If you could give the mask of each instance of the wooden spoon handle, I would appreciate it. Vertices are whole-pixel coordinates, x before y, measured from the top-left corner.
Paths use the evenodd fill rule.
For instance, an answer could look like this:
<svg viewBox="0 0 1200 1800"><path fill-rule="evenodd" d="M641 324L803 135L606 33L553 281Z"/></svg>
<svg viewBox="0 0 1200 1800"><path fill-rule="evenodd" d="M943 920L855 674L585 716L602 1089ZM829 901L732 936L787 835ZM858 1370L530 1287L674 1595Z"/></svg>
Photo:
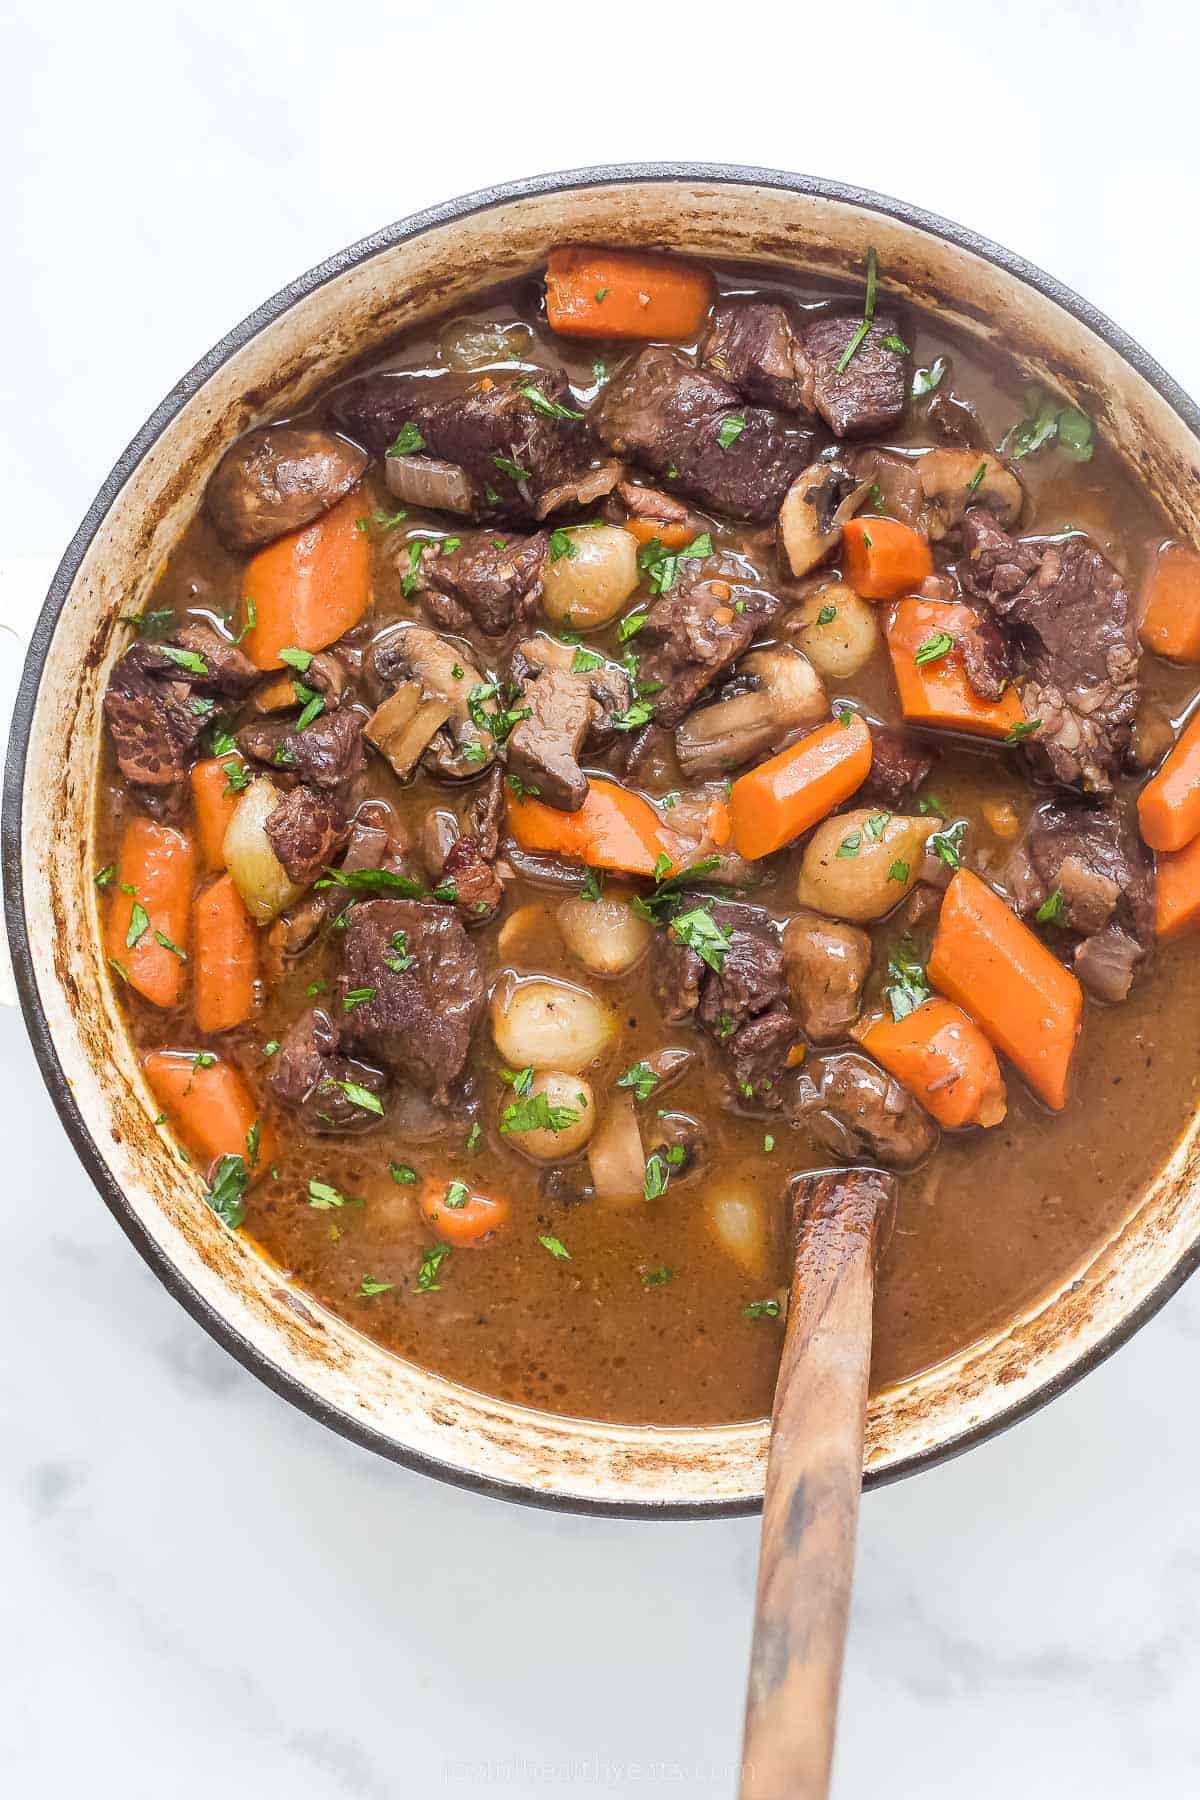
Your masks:
<svg viewBox="0 0 1200 1800"><path fill-rule="evenodd" d="M847 1622L860 1491L872 1326L875 1249L894 1194L893 1178L869 1169L803 1177L794 1188L796 1250L787 1325L775 1400L764 1507L740 1789L742 1800L823 1800L829 1791L837 1702Z"/></svg>

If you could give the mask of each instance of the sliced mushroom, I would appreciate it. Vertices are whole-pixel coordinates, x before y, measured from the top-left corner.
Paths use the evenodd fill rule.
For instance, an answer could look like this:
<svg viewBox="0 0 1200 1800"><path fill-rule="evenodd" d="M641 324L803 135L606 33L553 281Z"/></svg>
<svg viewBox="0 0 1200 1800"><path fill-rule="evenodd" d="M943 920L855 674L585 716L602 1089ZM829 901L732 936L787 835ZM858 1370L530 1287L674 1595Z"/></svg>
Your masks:
<svg viewBox="0 0 1200 1800"><path fill-rule="evenodd" d="M409 625L388 636L385 652L376 661L402 677L399 685L378 707L365 728L366 737L382 752L400 777L409 775L420 757L437 773L456 779L477 775L495 759L496 745L492 734L479 726L478 717L495 711L495 703L480 673L453 644L422 626Z"/></svg>
<svg viewBox="0 0 1200 1800"><path fill-rule="evenodd" d="M471 514L474 504L474 486L465 470L456 464L432 457L388 455L384 460L385 476L389 492L407 504L467 516Z"/></svg>
<svg viewBox="0 0 1200 1800"><path fill-rule="evenodd" d="M840 542L844 525L858 510L869 489L870 483L861 481L843 464L833 461L817 461L800 474L787 492L780 511L778 524L779 536L792 573L798 577L808 573L835 550Z"/></svg>
<svg viewBox="0 0 1200 1800"><path fill-rule="evenodd" d="M869 498L874 509L915 529L921 529L924 495L916 465L909 458L871 446L854 452L851 459L854 472L858 479L869 484Z"/></svg>
<svg viewBox="0 0 1200 1800"><path fill-rule="evenodd" d="M248 432L225 453L209 481L206 493L206 507L222 541L233 550L253 550L320 517L358 483L369 461L364 450L329 431L283 426L270 426Z"/></svg>
<svg viewBox="0 0 1200 1800"><path fill-rule="evenodd" d="M677 760L685 776L716 776L736 768L777 745L798 726L824 718L829 711L825 688L807 656L790 646L778 646L747 654L738 665L738 680L749 679L753 687L691 714L677 728L675 738Z"/></svg>
<svg viewBox="0 0 1200 1800"><path fill-rule="evenodd" d="M519 644L513 658L513 673L519 680L535 669L560 671L571 674L581 686L585 686L594 704L590 728L584 747L590 751L599 751L607 747L617 734L611 723L612 715L626 711L634 698L627 674L614 663L605 661L598 667L581 670L575 668L578 652L576 647L544 634L540 634Z"/></svg>
<svg viewBox="0 0 1200 1800"><path fill-rule="evenodd" d="M1024 497L1020 483L1008 465L989 453L970 449L931 450L918 461L917 469L925 501L925 524L930 541L942 541L960 523L967 506L980 506L992 514L1003 528L1014 524L1020 515Z"/></svg>

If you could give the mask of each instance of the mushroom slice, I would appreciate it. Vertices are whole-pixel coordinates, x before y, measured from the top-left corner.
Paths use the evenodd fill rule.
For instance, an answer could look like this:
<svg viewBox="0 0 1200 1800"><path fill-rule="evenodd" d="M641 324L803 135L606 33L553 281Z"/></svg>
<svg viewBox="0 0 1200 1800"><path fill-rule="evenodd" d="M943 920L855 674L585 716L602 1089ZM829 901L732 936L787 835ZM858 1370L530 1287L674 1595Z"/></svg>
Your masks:
<svg viewBox="0 0 1200 1800"><path fill-rule="evenodd" d="M232 550L253 550L320 517L353 488L361 478L368 460L364 450L333 433L318 429L275 425L246 432L223 456L207 485L206 507L223 543Z"/></svg>
<svg viewBox="0 0 1200 1800"><path fill-rule="evenodd" d="M465 516L470 516L474 505L474 487L465 470L455 463L431 457L388 455L384 461L385 476L389 492L408 504Z"/></svg>
<svg viewBox="0 0 1200 1800"><path fill-rule="evenodd" d="M738 665L738 678L747 677L754 684L751 691L739 693L690 714L675 731L675 750L682 772L689 777L717 776L741 765L777 745L796 727L824 718L829 710L824 685L807 657L791 646L776 646L747 654Z"/></svg>
<svg viewBox="0 0 1200 1800"><path fill-rule="evenodd" d="M779 513L778 532L792 573L797 577L804 576L831 554L841 541L844 524L855 514L869 490L870 483L861 481L843 464L832 460L813 463L797 477L785 497Z"/></svg>
<svg viewBox="0 0 1200 1800"><path fill-rule="evenodd" d="M1025 498L1019 481L1008 465L989 453L970 449L944 449L927 452L918 462L917 469L925 499L925 524L930 541L943 541L960 522L968 506L980 506L992 514L1004 529L1017 522Z"/></svg>
<svg viewBox="0 0 1200 1800"><path fill-rule="evenodd" d="M423 626L402 626L394 644L389 635L387 662L401 678L396 690L381 703L366 726L366 736L383 752L398 774L407 775L421 756L433 771L458 780L479 774L496 759L496 739L478 722L496 709L492 690L456 646Z"/></svg>

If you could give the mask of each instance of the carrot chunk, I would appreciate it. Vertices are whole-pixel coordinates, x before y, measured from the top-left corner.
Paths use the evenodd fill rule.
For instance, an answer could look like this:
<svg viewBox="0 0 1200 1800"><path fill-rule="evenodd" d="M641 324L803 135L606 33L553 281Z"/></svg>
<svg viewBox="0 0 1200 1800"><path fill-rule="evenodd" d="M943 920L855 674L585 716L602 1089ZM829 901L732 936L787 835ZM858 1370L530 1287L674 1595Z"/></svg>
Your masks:
<svg viewBox="0 0 1200 1800"><path fill-rule="evenodd" d="M193 1012L200 1031L216 1033L244 1023L254 1011L257 964L257 938L255 929L231 877L226 873L197 896L193 909Z"/></svg>
<svg viewBox="0 0 1200 1800"><path fill-rule="evenodd" d="M197 835L205 862L210 869L217 870L225 867L223 846L226 829L241 796L230 784L230 774L243 766L239 758L231 756L206 759L194 764L190 776Z"/></svg>
<svg viewBox="0 0 1200 1800"><path fill-rule="evenodd" d="M663 854L671 858L671 845L654 808L640 796L610 781L590 780L587 799L577 812L563 812L526 795L519 799L506 791L509 826L519 846L531 851L548 851L607 870L645 876L654 875Z"/></svg>
<svg viewBox="0 0 1200 1800"><path fill-rule="evenodd" d="M441 1183L428 1181L421 1187L420 1208L426 1221L442 1241L455 1247L475 1247L481 1245L505 1224L509 1210L507 1197L482 1194L461 1181L448 1178Z"/></svg>
<svg viewBox="0 0 1200 1800"><path fill-rule="evenodd" d="M704 269L682 259L633 251L589 248L552 249L547 259L546 290L547 320L553 330L563 335L585 338L684 340L696 336L713 296L712 279Z"/></svg>
<svg viewBox="0 0 1200 1800"><path fill-rule="evenodd" d="M178 1133L192 1150L207 1163L225 1155L241 1155L249 1164L269 1162L272 1151L268 1131L261 1127L256 1159L248 1139L256 1120L254 1101L235 1069L220 1060L206 1061L204 1054L154 1050L145 1058L144 1069L151 1088Z"/></svg>
<svg viewBox="0 0 1200 1800"><path fill-rule="evenodd" d="M1007 1113L1005 1086L993 1047L978 1026L958 1007L939 997L930 998L901 1020L881 1019L861 1035L864 1048L901 1083L940 1124L951 1130L971 1125L996 1126Z"/></svg>
<svg viewBox="0 0 1200 1800"><path fill-rule="evenodd" d="M744 858L752 860L770 854L820 820L857 790L870 772L873 745L868 727L857 713L848 711L733 781L728 806L734 849Z"/></svg>
<svg viewBox="0 0 1200 1800"><path fill-rule="evenodd" d="M1168 544L1161 549L1150 568L1142 593L1142 611L1139 636L1145 648L1164 657L1187 663L1200 662L1200 554L1185 545Z"/></svg>
<svg viewBox="0 0 1200 1800"><path fill-rule="evenodd" d="M141 817L131 817L125 826L120 846L106 936L107 953L135 990L155 1005L166 1008L177 1003L182 988L186 962L187 933L195 854L188 838L178 830Z"/></svg>
<svg viewBox="0 0 1200 1800"><path fill-rule="evenodd" d="M1169 941L1185 935L1200 926L1200 834L1180 851L1159 853L1156 862L1155 933L1162 941Z"/></svg>
<svg viewBox="0 0 1200 1800"><path fill-rule="evenodd" d="M1009 1057L1048 1106L1060 1110L1067 1098L1067 1076L1081 1021L1083 995L1077 980L989 886L968 870L960 868L952 878L944 898L928 964L928 978L944 994L971 1015L995 1047Z"/></svg>
<svg viewBox="0 0 1200 1800"><path fill-rule="evenodd" d="M994 703L977 696L967 678L957 641L978 623L977 614L968 606L910 598L898 602L890 610L886 625L887 642L904 718L910 723L957 730L968 734L1005 739L1025 718L1016 690L1009 689Z"/></svg>
<svg viewBox="0 0 1200 1800"><path fill-rule="evenodd" d="M914 529L896 520L872 517L851 519L846 525L843 534L842 560L844 579L863 599L892 600L917 587L933 572L932 555L927 541Z"/></svg>
<svg viewBox="0 0 1200 1800"><path fill-rule="evenodd" d="M623 521L623 528L643 544L658 540L665 550L684 548L691 543L697 534L692 523L688 521L670 523L648 519L631 517Z"/></svg>
<svg viewBox="0 0 1200 1800"><path fill-rule="evenodd" d="M1200 713L1198 709L1155 774L1138 795L1139 826L1144 843L1157 851L1179 852L1200 833Z"/></svg>
<svg viewBox="0 0 1200 1800"><path fill-rule="evenodd" d="M369 599L369 550L365 533L356 528L365 506L360 494L351 493L313 524L273 541L250 560L244 575L243 594L253 602L255 621L241 647L256 667L266 670L283 666L279 651L290 647L316 653L360 621Z"/></svg>

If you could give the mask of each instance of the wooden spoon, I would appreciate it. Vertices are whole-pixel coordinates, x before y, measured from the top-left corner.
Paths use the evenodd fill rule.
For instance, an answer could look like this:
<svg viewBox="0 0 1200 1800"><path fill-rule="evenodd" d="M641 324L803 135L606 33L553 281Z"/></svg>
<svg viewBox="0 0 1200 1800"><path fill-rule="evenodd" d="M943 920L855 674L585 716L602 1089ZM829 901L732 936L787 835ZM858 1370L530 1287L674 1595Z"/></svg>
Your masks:
<svg viewBox="0 0 1200 1800"><path fill-rule="evenodd" d="M870 1168L801 1175L791 1187L794 1260L786 1332L775 1395L764 1505L740 1788L741 1800L824 1800L829 1791L836 1713L848 1614L861 1480L877 1247L885 1240L894 1204L895 1178Z"/></svg>

